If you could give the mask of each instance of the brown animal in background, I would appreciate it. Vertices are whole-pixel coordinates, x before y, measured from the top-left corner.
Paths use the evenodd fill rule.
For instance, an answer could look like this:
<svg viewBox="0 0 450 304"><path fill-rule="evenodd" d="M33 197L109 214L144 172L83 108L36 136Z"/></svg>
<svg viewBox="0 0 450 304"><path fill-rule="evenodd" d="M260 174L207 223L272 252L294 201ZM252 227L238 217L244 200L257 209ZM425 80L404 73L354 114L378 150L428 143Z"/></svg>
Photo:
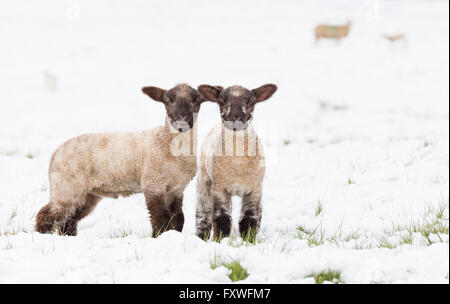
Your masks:
<svg viewBox="0 0 450 304"><path fill-rule="evenodd" d="M339 26L331 25L327 25L323 24L316 26L314 31L315 33L316 43L319 39L324 38L331 39L335 39L339 41L343 38L347 36L348 36L350 30L351 22L349 21L344 25L337 25Z"/></svg>
<svg viewBox="0 0 450 304"><path fill-rule="evenodd" d="M406 38L404 34L390 35L388 35L384 34L383 37L388 40L391 44L393 44L397 42L402 41L404 45L405 43L406 45Z"/></svg>
<svg viewBox="0 0 450 304"><path fill-rule="evenodd" d="M143 87L142 92L151 98L165 105L167 114L165 125L149 130L136 133L107 133L83 135L69 140L61 145L53 154L49 165L50 195L49 203L40 210L36 217L36 232L49 233L55 229L62 235L77 235L77 222L87 216L102 198L116 198L143 192L150 215L154 237L168 229L182 230L184 222L182 207L184 189L194 177L197 170L195 120L201 104L205 100L196 90L185 84L181 84L167 91L156 87ZM173 144L181 141L189 143L188 153L174 153Z"/></svg>
<svg viewBox="0 0 450 304"><path fill-rule="evenodd" d="M241 217L239 223L239 230L242 237L252 241L259 229L262 215L262 185L265 173L265 160L263 148L260 140L252 126L253 113L256 104L268 100L278 88L272 84L267 84L252 90L237 86L233 86L224 90L207 85L198 86L198 91L208 100L218 103L221 110L222 124L212 130L204 140L199 161L199 170L197 180L197 193L198 197L196 215L197 236L203 239L208 239L213 227L215 240L229 236L231 229L231 196L238 196L242 198Z"/></svg>

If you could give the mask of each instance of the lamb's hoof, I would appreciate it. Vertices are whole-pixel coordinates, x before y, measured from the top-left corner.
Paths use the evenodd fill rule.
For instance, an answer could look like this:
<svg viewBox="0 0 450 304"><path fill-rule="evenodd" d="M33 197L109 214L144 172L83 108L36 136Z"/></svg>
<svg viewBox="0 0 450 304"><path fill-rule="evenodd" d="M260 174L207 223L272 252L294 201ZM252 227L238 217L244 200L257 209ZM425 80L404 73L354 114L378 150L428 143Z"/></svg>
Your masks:
<svg viewBox="0 0 450 304"><path fill-rule="evenodd" d="M227 214L222 214L215 218L215 235L214 237L216 241L220 241L221 239L229 236L231 232L231 216Z"/></svg>
<svg viewBox="0 0 450 304"><path fill-rule="evenodd" d="M241 236L243 240L251 243L255 243L256 239L257 229L258 223L256 219L249 217L244 217L239 223L239 229Z"/></svg>
<svg viewBox="0 0 450 304"><path fill-rule="evenodd" d="M76 223L73 221L69 221L62 224L61 224L57 226L57 230L60 235L67 236L76 236L77 234L77 223Z"/></svg>
<svg viewBox="0 0 450 304"><path fill-rule="evenodd" d="M202 230L198 230L196 234L199 238L205 241L208 241L210 238L210 233L211 233L209 229L200 229Z"/></svg>

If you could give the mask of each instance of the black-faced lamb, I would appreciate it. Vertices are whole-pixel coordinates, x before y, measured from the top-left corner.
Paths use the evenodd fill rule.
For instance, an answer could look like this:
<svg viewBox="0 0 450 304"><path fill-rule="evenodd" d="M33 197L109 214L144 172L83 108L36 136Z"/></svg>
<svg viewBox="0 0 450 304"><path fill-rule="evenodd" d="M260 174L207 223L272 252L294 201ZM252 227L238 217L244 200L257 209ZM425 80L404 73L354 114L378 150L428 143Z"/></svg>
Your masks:
<svg viewBox="0 0 450 304"><path fill-rule="evenodd" d="M242 206L239 227L241 237L253 239L259 229L262 215L262 185L265 173L265 159L262 145L251 124L255 105L270 98L277 88L274 84L267 84L253 90L249 90L240 86L233 86L223 90L209 85L198 86L198 92L208 100L219 103L222 120L222 124L211 131L207 136L202 146L199 162L199 171L197 179L197 186L196 235L203 239L209 239L211 230L214 230L214 238L218 239L229 236L232 227L231 208L231 197L236 195L242 197Z"/></svg>
<svg viewBox="0 0 450 304"><path fill-rule="evenodd" d="M197 173L196 145L196 119L201 103L205 101L196 90L185 84L180 84L167 91L156 87L145 87L141 90L151 98L165 105L167 114L165 125L149 130L136 133L115 133L89 134L70 139L61 145L52 155L49 168L50 192L50 201L36 215L36 232L49 233L56 229L61 235L77 235L77 222L88 215L103 197L115 198L140 193L144 193L146 203L150 214L154 237L168 229L182 230L184 222L182 207L184 189Z"/></svg>

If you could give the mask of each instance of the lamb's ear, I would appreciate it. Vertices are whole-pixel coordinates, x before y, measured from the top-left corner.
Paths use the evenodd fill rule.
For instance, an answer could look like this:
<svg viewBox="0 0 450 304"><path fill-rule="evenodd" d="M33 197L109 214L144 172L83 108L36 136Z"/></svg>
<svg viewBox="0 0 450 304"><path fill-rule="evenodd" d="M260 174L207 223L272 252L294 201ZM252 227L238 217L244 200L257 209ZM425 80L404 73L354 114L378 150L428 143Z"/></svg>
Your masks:
<svg viewBox="0 0 450 304"><path fill-rule="evenodd" d="M218 99L220 92L224 89L220 86L200 85L198 88L198 92L202 95L205 100L214 101L215 103Z"/></svg>
<svg viewBox="0 0 450 304"><path fill-rule="evenodd" d="M142 89L142 92L147 95L154 100L161 102L164 102L164 95L166 92L167 91L160 88L151 86L147 87L143 87Z"/></svg>
<svg viewBox="0 0 450 304"><path fill-rule="evenodd" d="M266 84L258 88L252 90L253 95L254 94L256 103L257 102L261 102L264 101L268 99L276 92L277 88L277 86L273 84Z"/></svg>

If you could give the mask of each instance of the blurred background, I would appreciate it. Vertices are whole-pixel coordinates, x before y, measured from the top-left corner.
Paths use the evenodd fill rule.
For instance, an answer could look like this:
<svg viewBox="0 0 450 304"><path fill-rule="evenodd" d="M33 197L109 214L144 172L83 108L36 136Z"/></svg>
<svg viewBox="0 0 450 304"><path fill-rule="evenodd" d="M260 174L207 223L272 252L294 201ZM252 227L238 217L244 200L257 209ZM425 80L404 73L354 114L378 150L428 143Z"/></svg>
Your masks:
<svg viewBox="0 0 450 304"><path fill-rule="evenodd" d="M311 104L341 108L352 107L372 112L382 108L391 111L411 111L425 115L438 108L441 115L448 114L448 1L386 1L378 0L306 1L290 0L276 1L204 1L200 0L174 1L121 1L45 0L39 1L3 1L0 5L0 98L2 113L0 125L3 153L18 147L7 145L27 133L26 145L36 152L42 149L42 142L58 137L56 141L84 132L146 129L164 120L164 108L148 99L139 91L144 84L168 88L179 82L186 82L194 86L205 83L227 86L237 84L250 88L269 82L276 83L280 88L275 99L261 106L260 111L268 111L272 116L256 115L258 119L283 121L283 127L299 136L298 128L307 122ZM350 33L340 41L321 39L316 44L314 30L318 24L343 25L351 20ZM206 103L201 116L216 121L218 117L216 105ZM391 42L382 36L403 34L406 40Z"/></svg>

